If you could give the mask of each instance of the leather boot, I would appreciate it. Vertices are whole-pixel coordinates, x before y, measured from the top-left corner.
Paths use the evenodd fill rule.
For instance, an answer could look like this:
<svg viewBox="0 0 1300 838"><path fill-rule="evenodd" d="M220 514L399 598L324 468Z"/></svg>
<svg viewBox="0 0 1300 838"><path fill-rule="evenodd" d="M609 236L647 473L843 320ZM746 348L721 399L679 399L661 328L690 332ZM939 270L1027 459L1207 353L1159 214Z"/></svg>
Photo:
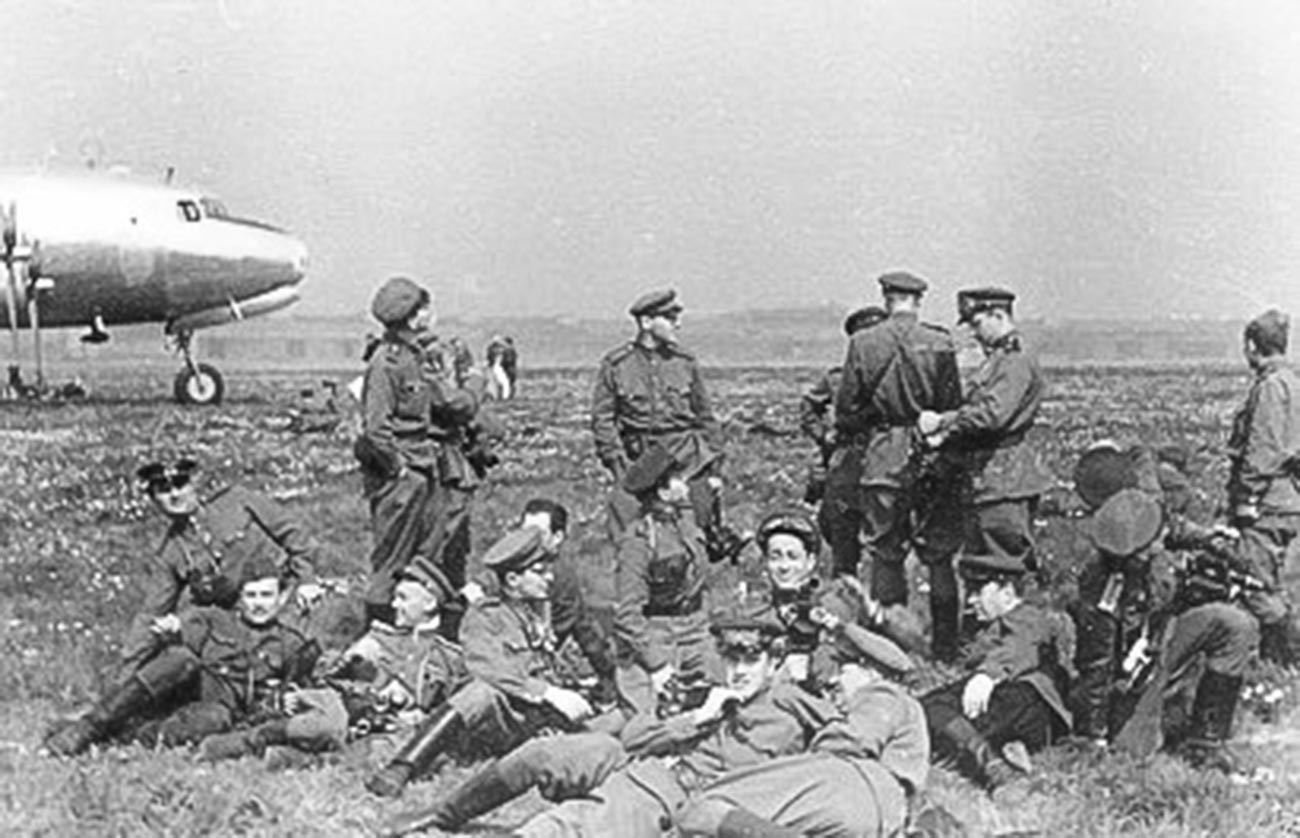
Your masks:
<svg viewBox="0 0 1300 838"><path fill-rule="evenodd" d="M435 827L442 830L456 830L475 818L492 811L516 798L523 791L510 784L498 769L498 764L494 762L474 774L427 810L396 816L385 825L381 833L384 838L394 838L414 831Z"/></svg>
<svg viewBox="0 0 1300 838"><path fill-rule="evenodd" d="M73 756L84 752L93 744L108 736L128 718L148 706L153 698L152 694L138 678L133 677L103 698L90 712L68 725L57 728L47 737L44 744L51 754L59 756Z"/></svg>
<svg viewBox="0 0 1300 838"><path fill-rule="evenodd" d="M959 650L959 617L960 605L958 600L947 597L937 597L931 593L930 601L932 634L931 639L931 654L936 661L949 662L956 660Z"/></svg>
<svg viewBox="0 0 1300 838"><path fill-rule="evenodd" d="M957 747L957 766L963 773L981 783L990 791L994 790L1018 778L1022 773L993 748L985 738L966 717L960 716L951 720L943 729L943 733Z"/></svg>
<svg viewBox="0 0 1300 838"><path fill-rule="evenodd" d="M365 787L374 794L383 797L399 797L410 780L427 769L436 756L453 744L463 728L461 717L450 705L444 704L432 713L411 738L384 768L366 780Z"/></svg>
<svg viewBox="0 0 1300 838"><path fill-rule="evenodd" d="M1207 768L1231 774L1240 770L1225 745L1229 738L1242 682L1242 677L1226 675L1207 669L1199 682L1193 705L1190 737L1184 742L1183 751L1189 762L1199 768Z"/></svg>
<svg viewBox="0 0 1300 838"><path fill-rule="evenodd" d="M250 729L213 735L204 739L200 748L200 759L208 761L217 761L240 758L246 756L262 756L269 746L287 743L287 720L280 719L268 722Z"/></svg>
<svg viewBox="0 0 1300 838"><path fill-rule="evenodd" d="M741 807L737 807L730 810L723 819L717 831L717 838L798 838L802 833L790 828L781 826L759 816L751 811Z"/></svg>

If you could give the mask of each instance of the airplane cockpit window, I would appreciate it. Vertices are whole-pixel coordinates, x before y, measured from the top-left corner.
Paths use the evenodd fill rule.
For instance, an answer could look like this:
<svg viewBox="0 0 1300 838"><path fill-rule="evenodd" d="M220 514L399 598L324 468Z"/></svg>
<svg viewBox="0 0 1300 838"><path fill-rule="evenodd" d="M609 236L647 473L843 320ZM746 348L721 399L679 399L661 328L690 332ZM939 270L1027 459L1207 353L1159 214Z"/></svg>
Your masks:
<svg viewBox="0 0 1300 838"><path fill-rule="evenodd" d="M224 203L216 199L208 197L202 197L200 202L206 215L212 218L223 219L229 218L230 215Z"/></svg>
<svg viewBox="0 0 1300 838"><path fill-rule="evenodd" d="M177 202L178 212L182 220L189 222L197 222L201 220L202 214L199 207L194 201L188 200L181 200Z"/></svg>

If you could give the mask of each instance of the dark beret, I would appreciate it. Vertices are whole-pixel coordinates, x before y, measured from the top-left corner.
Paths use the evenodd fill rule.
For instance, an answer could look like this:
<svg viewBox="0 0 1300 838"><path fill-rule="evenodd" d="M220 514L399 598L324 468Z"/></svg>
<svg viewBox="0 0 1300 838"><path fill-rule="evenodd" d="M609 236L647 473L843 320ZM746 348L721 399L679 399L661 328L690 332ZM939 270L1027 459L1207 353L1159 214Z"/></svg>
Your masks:
<svg viewBox="0 0 1300 838"><path fill-rule="evenodd" d="M879 277L878 281L883 293L900 293L921 295L928 289L928 285L923 279L906 272L890 272Z"/></svg>
<svg viewBox="0 0 1300 838"><path fill-rule="evenodd" d="M666 289L648 292L637 298L629 308L630 315L636 317L662 315L676 313L683 310L683 306L678 302L675 290L671 289Z"/></svg>
<svg viewBox="0 0 1300 838"><path fill-rule="evenodd" d="M1083 453L1076 465L1073 476L1075 491L1090 510L1096 510L1110 497L1120 490L1138 487L1138 476L1132 456L1128 453L1109 446L1096 446Z"/></svg>
<svg viewBox="0 0 1300 838"><path fill-rule="evenodd" d="M978 313L996 309L1011 311L1016 295L1008 290L995 287L987 287L959 291L957 295L957 303L959 318L959 322L968 322Z"/></svg>
<svg viewBox="0 0 1300 838"><path fill-rule="evenodd" d="M408 318L418 309L431 301L431 296L427 289L423 288L407 277L397 275L387 280L376 293L371 303L371 311L376 320L386 326L399 325Z"/></svg>
<svg viewBox="0 0 1300 838"><path fill-rule="evenodd" d="M1139 552L1156 540L1163 523L1163 514L1159 502L1149 494L1136 489L1125 489L1110 497L1093 516L1090 532L1093 543L1102 551L1113 556L1126 557Z"/></svg>
<svg viewBox="0 0 1300 838"><path fill-rule="evenodd" d="M878 306L869 306L855 310L849 314L844 322L844 330L847 336L852 336L857 332L882 322L888 318L888 313L882 308Z"/></svg>

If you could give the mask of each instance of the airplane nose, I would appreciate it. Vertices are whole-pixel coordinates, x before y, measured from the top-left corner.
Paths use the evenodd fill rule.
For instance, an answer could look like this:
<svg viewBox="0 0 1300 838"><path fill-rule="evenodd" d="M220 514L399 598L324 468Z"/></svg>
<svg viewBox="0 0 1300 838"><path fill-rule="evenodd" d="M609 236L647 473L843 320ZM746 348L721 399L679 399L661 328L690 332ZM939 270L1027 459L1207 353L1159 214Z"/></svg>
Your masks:
<svg viewBox="0 0 1300 838"><path fill-rule="evenodd" d="M293 284L301 283L305 279L308 260L308 252L304 243L295 238L291 239L290 252L290 261L294 277Z"/></svg>

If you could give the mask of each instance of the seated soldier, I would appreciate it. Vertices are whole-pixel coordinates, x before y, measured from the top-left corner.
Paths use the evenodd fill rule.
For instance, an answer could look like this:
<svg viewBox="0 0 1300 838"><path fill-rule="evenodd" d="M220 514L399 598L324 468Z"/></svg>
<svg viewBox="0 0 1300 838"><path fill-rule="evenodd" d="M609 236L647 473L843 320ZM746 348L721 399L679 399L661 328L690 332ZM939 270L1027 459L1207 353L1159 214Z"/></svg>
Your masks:
<svg viewBox="0 0 1300 838"><path fill-rule="evenodd" d="M378 796L399 797L408 782L426 770L437 755L456 745L466 733L479 751L502 754L545 729L556 729L574 732L605 725L620 727L622 718L597 717L587 697L569 685L558 661L548 605L554 555L546 549L544 534L531 526L510 532L485 552L482 563L496 574L500 596L481 598L470 606L461 630L466 662L472 680L431 712L430 716L384 768L366 781L366 787Z"/></svg>
<svg viewBox="0 0 1300 838"><path fill-rule="evenodd" d="M156 507L169 519L169 527L156 555L156 563L144 594L142 612L133 621L122 651L121 681L127 679L158 647L159 639L178 632L183 594L188 593L189 604L232 609L239 597L239 582L245 564L267 558L280 568L286 584L296 585L294 595L299 608L306 608L320 598L324 589L315 581L319 547L297 519L271 498L247 488L232 485L201 498L194 477L200 466L193 459L181 459L172 464L153 462L138 469L136 475Z"/></svg>
<svg viewBox="0 0 1300 838"><path fill-rule="evenodd" d="M528 821L515 832L523 838L538 836L619 836L623 838L657 837L674 828L674 819L686 801L729 771L764 764L776 757L805 751L816 733L841 716L833 706L778 678L782 628L768 617L743 613L716 620L711 627L726 671L724 685L712 687L702 706L663 718L650 711L632 718L621 736L627 750L639 757L611 775L585 797L574 797Z"/></svg>
<svg viewBox="0 0 1300 838"><path fill-rule="evenodd" d="M319 651L315 643L277 619L289 594L271 557L259 554L241 564L237 613L214 607L193 608L181 614L179 630L172 640L123 684L111 690L86 715L53 731L44 742L51 754L67 756L79 754L118 731L130 718L163 700L179 688L198 678L198 699L179 708L161 722L148 728L148 738L167 745L191 744L243 724L263 722L260 735L265 744L317 739L321 729L318 718L285 717L280 706L281 690L287 685L306 685Z"/></svg>
<svg viewBox="0 0 1300 838"><path fill-rule="evenodd" d="M726 773L683 807L676 820L682 836L715 836L719 838L791 838L801 835L891 836L901 834L913 798L925 787L931 748L924 712L919 702L887 677L910 671L912 664L904 652L888 640L857 625L845 624L837 642L828 645L834 665L835 700L846 720L833 723L816 735L808 753L782 757Z"/></svg>
<svg viewBox="0 0 1300 838"><path fill-rule="evenodd" d="M1235 774L1237 766L1226 748L1245 669L1260 640L1257 621L1241 606L1230 601L1200 601L1195 585L1179 591L1172 557L1162 549L1163 517L1159 501L1139 489L1121 489L1104 502L1092 518L1090 535L1097 552L1081 570L1078 660L1080 675L1076 690L1077 732L1099 748L1111 744L1143 756L1158 747L1163 733L1168 744L1178 732L1161 723L1164 700L1180 692L1199 671L1191 720L1180 750L1194 764ZM1194 665L1203 658L1204 668Z"/></svg>
<svg viewBox="0 0 1300 838"><path fill-rule="evenodd" d="M392 601L394 625L373 620L369 631L330 662L322 664L324 687L295 691L285 694L285 712L295 717L315 711L323 723L328 719L327 742L341 744L350 730L361 734L413 725L469 680L460 647L444 638L439 631L441 605L451 597L451 585L438 569L418 556L400 572ZM203 741L203 757L212 760L236 758L249 754L260 755L267 743L261 727L214 736Z"/></svg>
<svg viewBox="0 0 1300 838"><path fill-rule="evenodd" d="M883 607L868 595L855 578L840 576L831 579L818 572L821 541L817 527L809 516L798 510L791 509L772 512L760 523L755 536L763 557L766 580L769 586L765 598L770 604L774 616L786 629L786 650L783 671L792 680L815 692L819 690L817 671L820 657L819 644L826 612L838 618L835 622L865 626L888 636L912 651L922 654L928 646L918 621L904 605Z"/></svg>
<svg viewBox="0 0 1300 838"><path fill-rule="evenodd" d="M1020 557L966 556L959 559L958 568L964 578L975 617L984 625L963 653L966 668L974 671L971 676L922 697L936 759L954 762L960 771L993 790L1029 767L1023 750L1035 751L1045 747L1070 729L1071 717L1063 700L1074 655L1072 622L1065 615L1049 612L1021 599L1027 569Z"/></svg>
<svg viewBox="0 0 1300 838"><path fill-rule="evenodd" d="M717 681L721 671L709 637L704 595L708 557L704 534L691 512L689 482L691 476L668 448L655 444L648 448L625 472L621 486L641 503L641 515L620 536L616 556L617 605L614 625L619 658L618 683L621 698L636 711L652 710L674 679Z"/></svg>

